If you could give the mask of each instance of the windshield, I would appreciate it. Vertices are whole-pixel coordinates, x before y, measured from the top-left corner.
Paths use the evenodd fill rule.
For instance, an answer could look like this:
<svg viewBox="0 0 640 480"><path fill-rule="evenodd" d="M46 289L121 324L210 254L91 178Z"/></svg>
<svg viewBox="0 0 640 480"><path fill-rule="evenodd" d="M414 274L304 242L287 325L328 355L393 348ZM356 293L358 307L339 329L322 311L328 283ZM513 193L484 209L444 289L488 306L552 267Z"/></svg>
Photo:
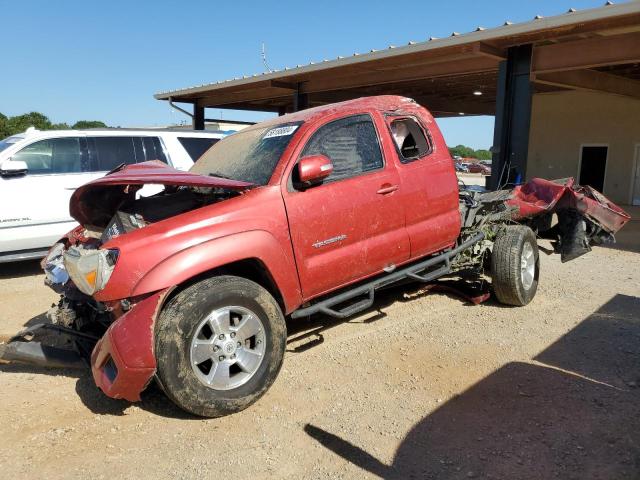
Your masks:
<svg viewBox="0 0 640 480"><path fill-rule="evenodd" d="M10 147L16 143L23 139L23 137L21 136L11 136L4 139L5 140L0 140L0 152Z"/></svg>
<svg viewBox="0 0 640 480"><path fill-rule="evenodd" d="M297 122L271 126L246 129L231 135L218 142L203 154L190 170L193 173L249 182L259 185L265 185L269 180L282 154L289 143L295 132L302 122Z"/></svg>

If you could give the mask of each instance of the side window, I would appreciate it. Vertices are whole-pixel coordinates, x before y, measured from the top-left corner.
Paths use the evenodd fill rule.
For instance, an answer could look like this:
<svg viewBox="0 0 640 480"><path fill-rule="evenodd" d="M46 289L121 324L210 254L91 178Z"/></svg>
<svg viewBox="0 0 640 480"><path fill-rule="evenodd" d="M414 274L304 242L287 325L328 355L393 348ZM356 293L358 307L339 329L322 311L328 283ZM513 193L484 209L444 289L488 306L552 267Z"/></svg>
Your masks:
<svg viewBox="0 0 640 480"><path fill-rule="evenodd" d="M321 154L327 156L332 162L334 169L331 175L326 179L325 183L351 177L383 167L383 160L378 139L374 125L369 115L358 115L334 121L320 127L308 141L301 155L302 157Z"/></svg>
<svg viewBox="0 0 640 480"><path fill-rule="evenodd" d="M27 146L12 156L12 160L23 161L27 164L29 173L38 174L71 173L76 173L88 170L84 164L79 138L59 138L39 141Z"/></svg>
<svg viewBox="0 0 640 480"><path fill-rule="evenodd" d="M134 151L133 137L93 137L94 169L96 171L109 171L121 164L121 163L130 164L136 163L136 159Z"/></svg>
<svg viewBox="0 0 640 480"><path fill-rule="evenodd" d="M142 137L143 146L145 154L144 157L147 161L152 160L159 160L167 164L167 160L159 138L157 137Z"/></svg>
<svg viewBox="0 0 640 480"><path fill-rule="evenodd" d="M424 131L416 121L410 118L405 118L392 121L390 126L393 137L395 141L400 155L400 159L403 163L417 159L426 155L432 151L431 145L429 140L425 135Z"/></svg>
<svg viewBox="0 0 640 480"><path fill-rule="evenodd" d="M185 137L178 137L179 141L194 162L198 160L208 149L216 143L220 139L214 138L207 138Z"/></svg>

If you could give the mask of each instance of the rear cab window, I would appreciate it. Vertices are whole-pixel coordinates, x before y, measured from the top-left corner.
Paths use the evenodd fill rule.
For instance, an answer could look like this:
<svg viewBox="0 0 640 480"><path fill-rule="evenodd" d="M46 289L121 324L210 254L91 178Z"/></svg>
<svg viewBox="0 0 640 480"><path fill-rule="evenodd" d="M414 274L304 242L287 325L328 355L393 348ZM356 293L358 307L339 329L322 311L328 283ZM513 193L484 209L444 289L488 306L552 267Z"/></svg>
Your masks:
<svg viewBox="0 0 640 480"><path fill-rule="evenodd" d="M389 124L390 130L400 159L402 163L407 163L421 158L433 152L431 139L422 126L414 119L410 117L401 117L403 118L392 119Z"/></svg>

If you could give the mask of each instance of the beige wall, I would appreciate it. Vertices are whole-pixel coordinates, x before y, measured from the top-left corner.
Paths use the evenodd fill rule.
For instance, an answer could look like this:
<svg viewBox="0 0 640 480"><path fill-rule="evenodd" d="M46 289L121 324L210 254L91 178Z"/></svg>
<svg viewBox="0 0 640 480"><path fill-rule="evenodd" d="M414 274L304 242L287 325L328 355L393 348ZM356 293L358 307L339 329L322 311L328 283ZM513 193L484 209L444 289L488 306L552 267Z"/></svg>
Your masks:
<svg viewBox="0 0 640 480"><path fill-rule="evenodd" d="M635 145L640 142L640 100L614 95L590 92L571 91L559 93L537 94L533 96L527 171L527 178L540 177L551 179L578 175L580 148L582 144L607 144L609 148L603 193L618 203L629 204L633 179L634 153Z"/></svg>

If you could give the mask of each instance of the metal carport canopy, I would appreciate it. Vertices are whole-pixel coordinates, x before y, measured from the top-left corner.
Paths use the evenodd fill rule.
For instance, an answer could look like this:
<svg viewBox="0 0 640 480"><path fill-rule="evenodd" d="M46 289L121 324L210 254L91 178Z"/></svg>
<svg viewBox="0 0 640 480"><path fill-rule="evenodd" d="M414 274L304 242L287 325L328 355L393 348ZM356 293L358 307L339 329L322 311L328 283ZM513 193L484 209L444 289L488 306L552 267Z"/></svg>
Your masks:
<svg viewBox="0 0 640 480"><path fill-rule="evenodd" d="M580 11L570 10L564 14L547 18L537 17L531 21L519 24L506 23L501 27L486 29L479 27L473 32L461 34L455 32L449 37L395 47L306 65L156 94L155 99L194 104L194 114L203 118L203 109L208 107L285 113L299 109L368 95L395 94L408 96L425 105L437 116L460 115L493 115L495 111L498 70L510 47L526 44L534 45L530 76L537 92L577 88L613 89L615 93L636 92L637 80L596 71L596 67L634 63L640 61L640 1L615 5L609 2L603 7ZM575 72L570 75L562 75L567 71Z"/></svg>

